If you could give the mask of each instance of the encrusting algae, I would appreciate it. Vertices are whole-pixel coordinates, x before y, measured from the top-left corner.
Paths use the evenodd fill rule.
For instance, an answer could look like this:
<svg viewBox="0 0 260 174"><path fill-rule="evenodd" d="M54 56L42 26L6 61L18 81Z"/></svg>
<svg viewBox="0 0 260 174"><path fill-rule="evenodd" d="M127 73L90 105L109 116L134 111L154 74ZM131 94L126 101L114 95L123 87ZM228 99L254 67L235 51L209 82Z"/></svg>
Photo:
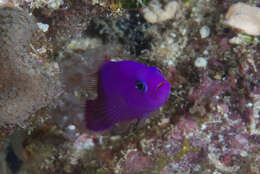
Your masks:
<svg viewBox="0 0 260 174"><path fill-rule="evenodd" d="M60 84L57 75L59 71L59 67L57 63L51 63L48 59L50 48L44 35L39 29L33 17L28 15L27 13L19 9L11 7L0 7L0 77L0 123L0 127L14 127L18 125L23 127L24 122L38 110L46 106L58 96L60 91Z"/></svg>

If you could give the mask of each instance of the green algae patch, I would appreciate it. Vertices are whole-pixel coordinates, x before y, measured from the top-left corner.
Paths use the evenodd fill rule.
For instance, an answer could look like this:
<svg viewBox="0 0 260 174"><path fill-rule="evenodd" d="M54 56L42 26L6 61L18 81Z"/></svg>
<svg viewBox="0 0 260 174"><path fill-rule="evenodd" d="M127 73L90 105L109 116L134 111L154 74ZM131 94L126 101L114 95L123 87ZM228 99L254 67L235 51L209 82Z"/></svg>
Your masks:
<svg viewBox="0 0 260 174"><path fill-rule="evenodd" d="M157 159L155 163L155 171L154 169L152 173L155 174L159 173L160 171L172 161L171 157L167 156L165 153L159 152L157 155Z"/></svg>
<svg viewBox="0 0 260 174"><path fill-rule="evenodd" d="M175 160L179 160L181 159L186 155L191 152L199 152L200 150L200 148L195 147L191 146L189 141L186 139L184 139L183 145L181 151L175 155L174 154L174 158Z"/></svg>

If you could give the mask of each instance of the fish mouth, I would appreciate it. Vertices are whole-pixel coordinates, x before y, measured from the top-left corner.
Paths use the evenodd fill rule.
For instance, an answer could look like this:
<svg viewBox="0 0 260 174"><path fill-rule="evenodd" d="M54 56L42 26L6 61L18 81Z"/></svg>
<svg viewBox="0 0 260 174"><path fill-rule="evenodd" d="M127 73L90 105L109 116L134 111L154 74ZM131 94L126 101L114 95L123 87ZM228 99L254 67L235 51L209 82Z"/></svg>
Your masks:
<svg viewBox="0 0 260 174"><path fill-rule="evenodd" d="M156 93L158 93L159 89L167 82L164 81L162 82L158 85L156 89Z"/></svg>

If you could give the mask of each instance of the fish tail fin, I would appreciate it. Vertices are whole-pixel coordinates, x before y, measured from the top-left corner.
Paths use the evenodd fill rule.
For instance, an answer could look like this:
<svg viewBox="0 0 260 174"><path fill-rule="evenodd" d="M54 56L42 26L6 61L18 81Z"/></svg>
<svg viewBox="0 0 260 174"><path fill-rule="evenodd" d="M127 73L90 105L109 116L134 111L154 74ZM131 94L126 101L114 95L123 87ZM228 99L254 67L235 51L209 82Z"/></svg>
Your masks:
<svg viewBox="0 0 260 174"><path fill-rule="evenodd" d="M98 99L94 100L87 100L85 104L85 124L87 128L88 129L94 131L103 131L111 127L115 124L113 120L111 120L106 111L106 105Z"/></svg>

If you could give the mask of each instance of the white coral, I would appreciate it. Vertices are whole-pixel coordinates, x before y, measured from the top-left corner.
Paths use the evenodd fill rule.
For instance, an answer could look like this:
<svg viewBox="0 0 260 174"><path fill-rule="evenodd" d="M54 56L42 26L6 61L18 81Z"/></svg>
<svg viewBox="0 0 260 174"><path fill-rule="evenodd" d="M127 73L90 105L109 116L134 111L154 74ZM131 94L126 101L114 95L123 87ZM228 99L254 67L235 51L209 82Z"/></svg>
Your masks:
<svg viewBox="0 0 260 174"><path fill-rule="evenodd" d="M166 21L173 18L174 17L179 6L179 4L175 1L168 2L164 7L163 9L161 5L158 1L152 1L147 5L149 6L145 7L142 9L143 15L146 20L151 23L158 23Z"/></svg>

